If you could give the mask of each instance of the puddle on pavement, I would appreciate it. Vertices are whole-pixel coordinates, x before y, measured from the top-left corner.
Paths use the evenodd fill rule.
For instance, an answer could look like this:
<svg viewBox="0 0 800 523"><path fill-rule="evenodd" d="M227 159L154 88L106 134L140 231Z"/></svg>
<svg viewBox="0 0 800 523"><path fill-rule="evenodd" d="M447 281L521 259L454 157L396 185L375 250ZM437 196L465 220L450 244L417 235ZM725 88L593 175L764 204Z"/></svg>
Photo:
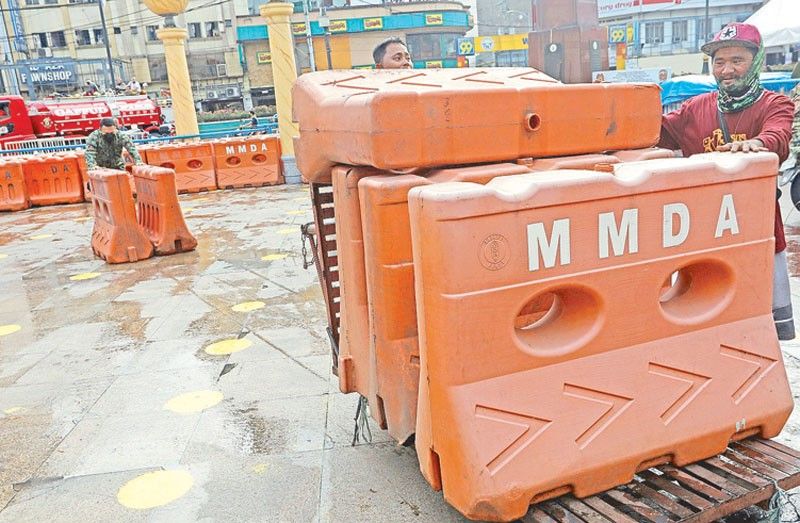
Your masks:
<svg viewBox="0 0 800 523"><path fill-rule="evenodd" d="M250 407L245 409L237 409L233 410L234 418L226 422L236 435L238 447L242 452L253 454L265 454L285 451L288 441L287 420L269 419L259 416L257 407Z"/></svg>

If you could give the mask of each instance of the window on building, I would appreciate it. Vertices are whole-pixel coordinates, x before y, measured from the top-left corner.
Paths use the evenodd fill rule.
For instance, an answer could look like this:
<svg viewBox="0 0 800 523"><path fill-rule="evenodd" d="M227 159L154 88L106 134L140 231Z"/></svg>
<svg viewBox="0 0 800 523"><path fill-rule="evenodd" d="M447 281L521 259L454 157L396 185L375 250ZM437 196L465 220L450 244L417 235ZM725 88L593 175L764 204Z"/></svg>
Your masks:
<svg viewBox="0 0 800 523"><path fill-rule="evenodd" d="M681 21L676 21L672 23L672 39L673 43L680 43L689 41L688 30L688 20L683 20Z"/></svg>
<svg viewBox="0 0 800 523"><path fill-rule="evenodd" d="M427 33L423 34L407 35L407 42L412 56L414 60L435 60L447 58L456 58L457 54L456 47L457 38L461 35L455 34L434 34Z"/></svg>
<svg viewBox="0 0 800 523"><path fill-rule="evenodd" d="M701 17L697 20L696 25L696 29L698 36L699 40L704 43L711 38L706 36L709 34L709 30L710 29L706 28L705 19Z"/></svg>
<svg viewBox="0 0 800 523"><path fill-rule="evenodd" d="M416 34L407 36L407 43L412 56L416 60L441 59L441 46L440 39L438 34Z"/></svg>
<svg viewBox="0 0 800 523"><path fill-rule="evenodd" d="M50 33L50 39L52 47L57 48L62 48L67 47L66 37L64 31L56 31Z"/></svg>
<svg viewBox="0 0 800 523"><path fill-rule="evenodd" d="M232 20L230 19L225 19L224 22L224 26L227 28L231 28L232 26Z"/></svg>
<svg viewBox="0 0 800 523"><path fill-rule="evenodd" d="M646 43L655 45L660 44L664 42L664 22L651 22L645 24Z"/></svg>
<svg viewBox="0 0 800 523"><path fill-rule="evenodd" d="M150 72L151 80L155 82L158 81L167 81L167 74L166 63L164 55L148 56L148 65Z"/></svg>
<svg viewBox="0 0 800 523"><path fill-rule="evenodd" d="M59 2L59 0L44 0L44 4L47 5L57 5Z"/></svg>
<svg viewBox="0 0 800 523"><path fill-rule="evenodd" d="M512 51L503 51L495 53L496 66L501 67L528 67L528 52L525 50L514 50Z"/></svg>
<svg viewBox="0 0 800 523"><path fill-rule="evenodd" d="M157 35L158 26L156 25L149 25L146 27L147 31L147 40L152 41L156 41L158 40Z"/></svg>
<svg viewBox="0 0 800 523"><path fill-rule="evenodd" d="M220 35L219 26L219 22L215 21L206 22L205 28L207 37L219 37Z"/></svg>
<svg viewBox="0 0 800 523"><path fill-rule="evenodd" d="M93 34L94 42L99 45L104 43L104 37L105 31L101 28L99 29L93 29Z"/></svg>
<svg viewBox="0 0 800 523"><path fill-rule="evenodd" d="M210 53L206 54L192 54L189 60L189 72L191 78L206 79L217 78L221 69L216 66L225 64L225 57L224 53Z"/></svg>
<svg viewBox="0 0 800 523"><path fill-rule="evenodd" d="M25 3L26 5L30 6L35 5L39 5L39 0L26 0Z"/></svg>
<svg viewBox="0 0 800 523"><path fill-rule="evenodd" d="M130 34L134 36L139 34L139 30L138 26L131 26L130 29Z"/></svg>
<svg viewBox="0 0 800 523"><path fill-rule="evenodd" d="M113 33L116 35L120 35L122 32L121 28L119 27L114 27L113 29Z"/></svg>
<svg viewBox="0 0 800 523"><path fill-rule="evenodd" d="M187 23L188 38L202 38L201 27L201 23Z"/></svg>
<svg viewBox="0 0 800 523"><path fill-rule="evenodd" d="M45 48L49 47L48 43L47 34L45 33L34 33L30 36L32 36L34 42L34 46L38 48Z"/></svg>
<svg viewBox="0 0 800 523"><path fill-rule="evenodd" d="M91 45L91 38L89 30L75 30L75 37L76 45L80 46L84 46Z"/></svg>

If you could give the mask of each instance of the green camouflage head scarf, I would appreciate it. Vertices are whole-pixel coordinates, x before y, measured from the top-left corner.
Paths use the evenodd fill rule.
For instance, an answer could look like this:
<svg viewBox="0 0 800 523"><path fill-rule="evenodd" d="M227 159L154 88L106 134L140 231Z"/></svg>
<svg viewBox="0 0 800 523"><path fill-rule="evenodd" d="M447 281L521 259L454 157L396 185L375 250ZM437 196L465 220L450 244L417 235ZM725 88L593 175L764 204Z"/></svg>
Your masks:
<svg viewBox="0 0 800 523"><path fill-rule="evenodd" d="M765 55L764 47L762 43L755 55L751 66L744 78L729 87L718 86L719 91L718 100L718 107L721 112L726 113L738 112L754 104L761 96L763 92L763 88L760 82L760 74L763 66Z"/></svg>

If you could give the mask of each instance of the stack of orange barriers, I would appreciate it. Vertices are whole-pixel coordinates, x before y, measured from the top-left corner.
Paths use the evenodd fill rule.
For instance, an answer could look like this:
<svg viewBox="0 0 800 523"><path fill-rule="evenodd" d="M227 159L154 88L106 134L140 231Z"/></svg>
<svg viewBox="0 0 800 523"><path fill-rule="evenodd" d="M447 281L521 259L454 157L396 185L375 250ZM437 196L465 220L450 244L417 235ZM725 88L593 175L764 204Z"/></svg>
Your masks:
<svg viewBox="0 0 800 523"><path fill-rule="evenodd" d="M656 85L562 85L526 69L332 72L305 75L296 83L294 111L301 131L295 146L300 171L314 183L333 183L341 301L339 389L366 397L373 417L399 443L415 437L422 475L468 518L507 521L522 517L530 504L569 493L583 497L630 481L636 471L661 463L687 464L720 453L732 439L777 436L791 411L792 401L771 317L772 218L762 210L773 207L776 159L770 154L736 156L720 153L677 160L671 152L650 147L657 142L662 111ZM497 111L469 110L499 106ZM579 128L582 140L570 139Z"/></svg>

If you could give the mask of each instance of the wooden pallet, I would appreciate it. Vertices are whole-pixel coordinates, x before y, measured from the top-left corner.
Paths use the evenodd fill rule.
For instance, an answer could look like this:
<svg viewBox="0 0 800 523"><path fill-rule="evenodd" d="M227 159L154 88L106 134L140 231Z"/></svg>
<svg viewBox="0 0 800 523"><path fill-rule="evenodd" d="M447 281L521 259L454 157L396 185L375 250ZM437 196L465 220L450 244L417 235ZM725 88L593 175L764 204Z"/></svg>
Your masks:
<svg viewBox="0 0 800 523"><path fill-rule="evenodd" d="M580 500L570 496L565 496L534 506L522 521L547 523L562 522L576 523L711 522L753 505L769 500L775 492L775 483L784 491L800 486L800 452L771 440L754 439L730 444L724 454L681 468L667 465L655 467L636 475L634 480L626 485Z"/></svg>
<svg viewBox="0 0 800 523"><path fill-rule="evenodd" d="M338 354L340 321L338 257L336 238L336 229L332 185L311 183L310 188L312 201L315 231L313 236L314 260L326 305L329 326L327 330L331 343L334 374L338 375Z"/></svg>

